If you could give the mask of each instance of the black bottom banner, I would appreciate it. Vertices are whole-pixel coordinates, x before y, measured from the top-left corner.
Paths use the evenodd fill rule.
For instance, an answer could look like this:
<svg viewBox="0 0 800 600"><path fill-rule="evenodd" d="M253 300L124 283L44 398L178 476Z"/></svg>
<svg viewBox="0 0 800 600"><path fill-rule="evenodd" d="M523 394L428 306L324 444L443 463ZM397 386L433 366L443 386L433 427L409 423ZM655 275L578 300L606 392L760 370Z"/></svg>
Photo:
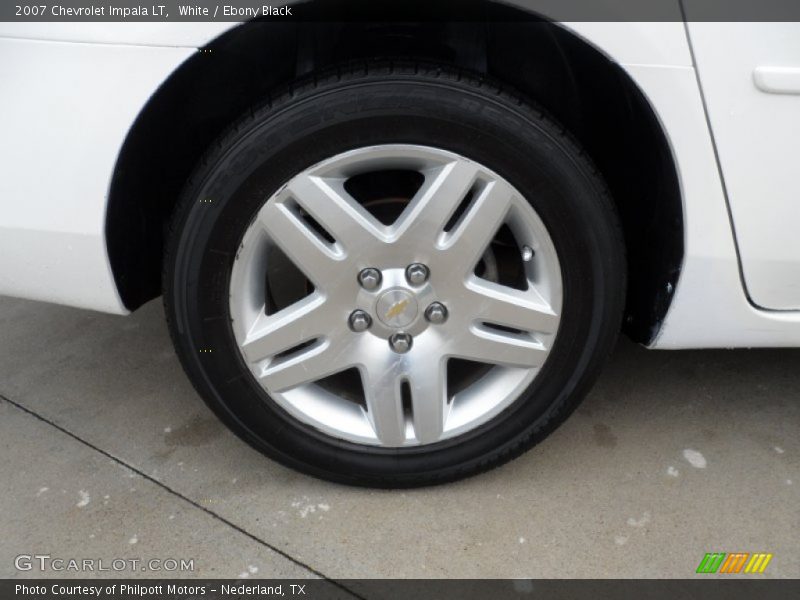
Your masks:
<svg viewBox="0 0 800 600"><path fill-rule="evenodd" d="M387 579L343 580L144 580L77 579L0 580L0 599L27 598L60 600L98 599L184 600L228 598L366 599L406 600L449 599L460 600L485 599L496 600L509 598L586 599L597 600L623 598L647 600L670 600L691 599L716 600L800 598L800 580L735 580L716 578L685 580L539 580L529 579L503 580L394 580Z"/></svg>

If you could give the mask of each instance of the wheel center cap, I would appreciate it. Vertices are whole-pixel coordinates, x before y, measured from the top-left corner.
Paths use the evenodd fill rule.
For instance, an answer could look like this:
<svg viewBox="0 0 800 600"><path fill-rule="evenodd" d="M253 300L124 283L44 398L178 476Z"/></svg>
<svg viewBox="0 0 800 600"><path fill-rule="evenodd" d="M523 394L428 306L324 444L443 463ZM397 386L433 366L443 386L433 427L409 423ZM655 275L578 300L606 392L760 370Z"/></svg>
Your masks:
<svg viewBox="0 0 800 600"><path fill-rule="evenodd" d="M392 289L383 293L378 300L376 306L376 312L378 317L382 323L389 327L396 328L401 328L406 327L416 319L418 312L418 305L415 297L411 292L401 289Z"/></svg>

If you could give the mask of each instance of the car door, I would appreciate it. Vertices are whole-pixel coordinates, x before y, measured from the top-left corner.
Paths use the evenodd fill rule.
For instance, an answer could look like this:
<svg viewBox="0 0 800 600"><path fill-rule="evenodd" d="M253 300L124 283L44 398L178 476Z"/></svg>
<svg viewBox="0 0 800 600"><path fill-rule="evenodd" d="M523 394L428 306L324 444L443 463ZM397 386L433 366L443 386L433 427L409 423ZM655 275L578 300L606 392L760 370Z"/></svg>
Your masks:
<svg viewBox="0 0 800 600"><path fill-rule="evenodd" d="M800 167L800 23L689 22L687 26L710 125L716 144L720 168L726 186L730 212L738 245L744 282L752 302L759 307L777 310L800 309L800 192L798 188L798 171ZM688 0L689 9L696 0Z"/></svg>

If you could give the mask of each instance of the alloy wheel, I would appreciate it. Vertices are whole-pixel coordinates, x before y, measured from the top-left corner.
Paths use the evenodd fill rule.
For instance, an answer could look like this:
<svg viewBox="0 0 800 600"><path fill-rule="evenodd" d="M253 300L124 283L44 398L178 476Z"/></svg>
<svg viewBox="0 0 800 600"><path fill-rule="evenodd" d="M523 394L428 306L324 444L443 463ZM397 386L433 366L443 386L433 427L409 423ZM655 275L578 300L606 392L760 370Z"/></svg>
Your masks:
<svg viewBox="0 0 800 600"><path fill-rule="evenodd" d="M537 376L551 349L559 327L562 298L562 280L558 257L546 227L527 200L504 177L473 161L443 149L408 145L380 145L345 152L301 172L266 201L245 232L231 273L229 306L233 332L242 357L252 375L269 396L295 418L335 438L373 446L396 447L432 444L474 430L514 403ZM350 183L371 173L396 178L401 173L416 173L421 184L401 198L394 190L365 202ZM501 275L499 252L511 255L518 266L513 276ZM376 213L375 206L396 206L391 218Z"/></svg>

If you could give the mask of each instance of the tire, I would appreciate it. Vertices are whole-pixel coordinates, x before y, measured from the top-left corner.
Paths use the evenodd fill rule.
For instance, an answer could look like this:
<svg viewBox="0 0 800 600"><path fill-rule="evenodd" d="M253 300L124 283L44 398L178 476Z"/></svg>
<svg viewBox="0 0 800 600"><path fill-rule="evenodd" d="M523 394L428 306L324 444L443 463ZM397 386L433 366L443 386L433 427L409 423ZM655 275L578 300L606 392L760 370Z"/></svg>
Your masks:
<svg viewBox="0 0 800 600"><path fill-rule="evenodd" d="M549 435L575 408L595 380L618 335L625 298L626 268L621 227L604 183L585 154L563 128L532 103L482 77L444 67L397 63L343 66L292 85L287 92L241 119L207 154L186 185L172 222L164 269L164 302L174 343L186 373L205 402L232 431L261 452L287 466L326 480L371 487L415 487L451 481L490 469L516 457ZM302 402L326 400L344 412L343 392L322 393L323 383L274 393L260 378L284 358L259 362L245 352L249 323L240 326L239 309L261 295L257 277L239 301L239 280L258 270L235 276L246 258L281 244L282 229L268 221L274 239L249 252L253 229L268 205L277 207L289 181L324 161L382 149L449 157L482 167L482 195L489 188L485 181L506 182L526 204L508 210L531 227L543 226L544 249L523 247L523 260L553 251L538 271L552 274L544 294L558 310L557 331L551 334L528 334L527 329L495 330L489 321L475 326L487 335L516 336L547 349L544 362L526 370L507 364L488 364L475 384L466 376L464 397L486 412L472 425L423 435L422 399L413 383L390 396L398 402L411 395L411 429L399 431L403 441L386 445L398 405L392 404L387 422L368 401L385 392L362 382L366 408L347 414L349 420L363 417L372 423L377 443L364 442L336 419L332 428ZM368 332L343 331L352 305L335 306L342 318L331 322L331 340L370 340L393 333L383 319L409 306L405 300L393 303L386 315L374 313ZM417 316L413 326L425 330L414 337L407 364L418 364L426 340L438 334L439 344L458 349L460 333L442 334L435 324ZM493 240L480 259L483 270L511 247L514 258L518 247ZM503 390L521 388L502 401L471 387L487 381ZM364 296L355 272L331 284ZM327 352L322 337L295 352ZM467 317L453 306L446 327L454 328ZM399 346L372 345L393 360ZM424 285L434 286L447 275L439 268ZM348 239L329 239L321 239L332 252ZM412 254L397 258L398 269L415 260ZM412 288L407 302L424 303ZM445 413L456 410L455 400L445 400ZM384 169L381 176L400 178L393 170ZM361 267L369 266L370 256L359 256ZM531 282L512 293L530 293ZM453 363L444 357L439 368L450 369ZM279 262L270 258L265 261L271 270ZM321 369L322 360L305 364ZM310 220L306 227L327 226Z"/></svg>

